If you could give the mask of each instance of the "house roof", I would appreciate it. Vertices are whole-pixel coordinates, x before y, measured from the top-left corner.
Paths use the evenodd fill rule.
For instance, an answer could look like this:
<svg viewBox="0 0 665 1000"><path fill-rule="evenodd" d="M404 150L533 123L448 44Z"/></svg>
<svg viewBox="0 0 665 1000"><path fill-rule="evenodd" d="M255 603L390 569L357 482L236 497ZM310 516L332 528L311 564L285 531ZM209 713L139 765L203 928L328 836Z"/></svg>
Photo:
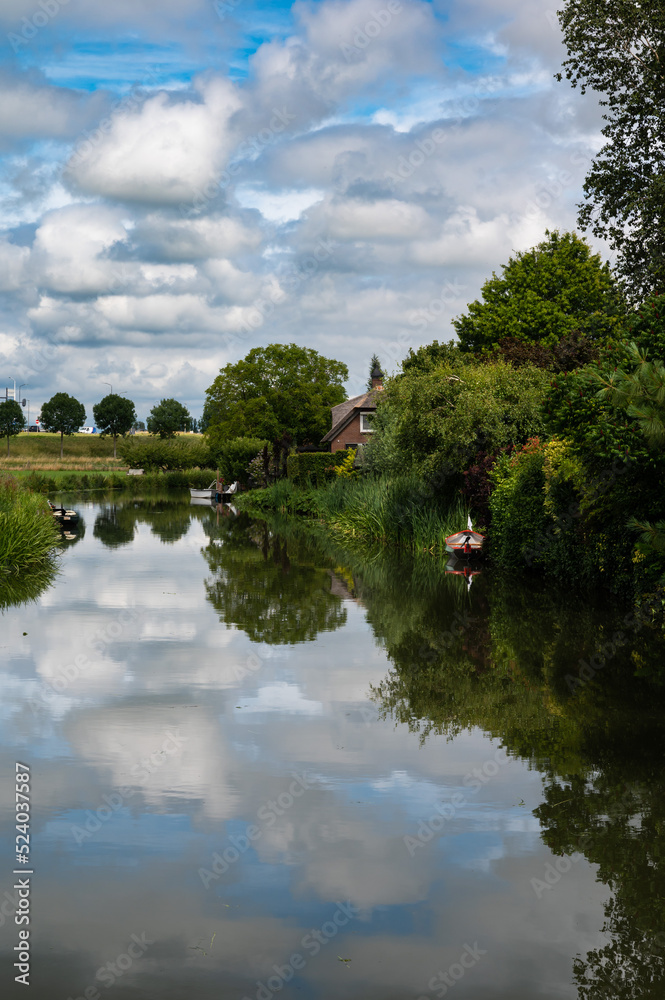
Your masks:
<svg viewBox="0 0 665 1000"><path fill-rule="evenodd" d="M376 410L376 395L382 390L377 388L358 396L346 400L331 409L332 417L332 427L322 440L322 443L331 442L334 438L353 418L358 411Z"/></svg>

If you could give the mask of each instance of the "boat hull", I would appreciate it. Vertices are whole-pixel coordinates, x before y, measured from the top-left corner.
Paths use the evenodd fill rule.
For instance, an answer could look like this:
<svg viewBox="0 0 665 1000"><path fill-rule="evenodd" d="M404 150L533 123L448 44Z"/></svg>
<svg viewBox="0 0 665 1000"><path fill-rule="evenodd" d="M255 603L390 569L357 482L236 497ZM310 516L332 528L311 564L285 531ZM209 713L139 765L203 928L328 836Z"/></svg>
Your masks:
<svg viewBox="0 0 665 1000"><path fill-rule="evenodd" d="M485 540L484 536L477 532L468 529L463 531L452 534L446 538L446 550L451 553L457 556L467 557L480 554Z"/></svg>

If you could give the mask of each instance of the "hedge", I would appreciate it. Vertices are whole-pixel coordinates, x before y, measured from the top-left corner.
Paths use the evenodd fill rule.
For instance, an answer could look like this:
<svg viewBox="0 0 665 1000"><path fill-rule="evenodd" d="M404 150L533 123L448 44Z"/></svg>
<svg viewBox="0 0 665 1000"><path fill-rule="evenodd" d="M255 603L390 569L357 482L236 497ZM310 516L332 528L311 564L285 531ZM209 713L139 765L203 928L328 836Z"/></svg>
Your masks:
<svg viewBox="0 0 665 1000"><path fill-rule="evenodd" d="M333 453L311 452L305 452L289 456L287 462L287 478L300 487L313 486L317 487L333 478L335 468L343 463L347 454L347 450L341 450Z"/></svg>

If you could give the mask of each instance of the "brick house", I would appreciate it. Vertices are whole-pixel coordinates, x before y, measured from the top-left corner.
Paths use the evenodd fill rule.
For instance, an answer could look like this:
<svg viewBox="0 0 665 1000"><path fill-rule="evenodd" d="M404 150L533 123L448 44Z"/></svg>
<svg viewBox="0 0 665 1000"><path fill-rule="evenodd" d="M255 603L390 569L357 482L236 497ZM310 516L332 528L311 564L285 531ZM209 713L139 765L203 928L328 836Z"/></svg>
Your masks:
<svg viewBox="0 0 665 1000"><path fill-rule="evenodd" d="M383 388L383 375L379 367L375 367L372 373L372 389L364 394L350 399L332 408L332 428L322 440L321 444L329 444L331 453L348 448L357 448L368 441L372 432L371 418L377 407L376 401L377 395Z"/></svg>

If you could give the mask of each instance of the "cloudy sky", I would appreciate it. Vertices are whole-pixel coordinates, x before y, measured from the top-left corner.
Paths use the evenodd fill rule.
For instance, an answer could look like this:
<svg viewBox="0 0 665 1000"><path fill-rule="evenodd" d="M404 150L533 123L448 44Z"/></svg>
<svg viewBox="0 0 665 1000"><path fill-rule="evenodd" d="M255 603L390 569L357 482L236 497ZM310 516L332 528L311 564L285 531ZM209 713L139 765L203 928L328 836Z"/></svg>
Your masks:
<svg viewBox="0 0 665 1000"><path fill-rule="evenodd" d="M234 0L0 0L0 142L0 387L25 382L32 415L56 390L75 394L88 408L112 387L135 400L140 418L163 396L176 396L199 416L206 388L224 363L243 357L252 346L291 341L316 349L349 365L349 393L361 391L374 350L391 372L411 347L452 336L451 322L513 251L534 246L548 227L573 228L588 161L600 145L598 104L552 79L565 55L552 0Z"/></svg>

